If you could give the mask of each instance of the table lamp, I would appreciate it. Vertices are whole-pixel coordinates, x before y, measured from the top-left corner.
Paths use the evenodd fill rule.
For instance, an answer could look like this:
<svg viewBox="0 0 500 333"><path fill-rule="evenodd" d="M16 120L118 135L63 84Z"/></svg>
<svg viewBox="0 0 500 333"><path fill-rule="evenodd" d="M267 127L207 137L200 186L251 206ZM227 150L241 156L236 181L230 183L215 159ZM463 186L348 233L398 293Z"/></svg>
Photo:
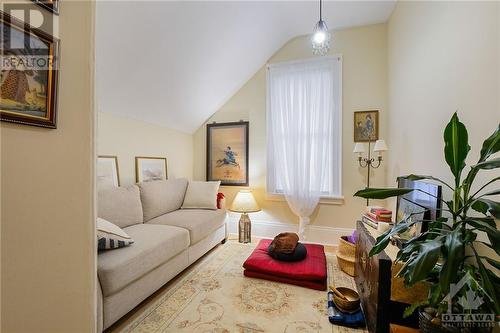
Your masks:
<svg viewBox="0 0 500 333"><path fill-rule="evenodd" d="M248 213L257 212L261 210L257 203L250 190L240 190L233 201L231 207L228 209L233 212L237 212L242 213L241 217L240 217L238 230L239 238L239 243L247 243L251 242L251 222Z"/></svg>

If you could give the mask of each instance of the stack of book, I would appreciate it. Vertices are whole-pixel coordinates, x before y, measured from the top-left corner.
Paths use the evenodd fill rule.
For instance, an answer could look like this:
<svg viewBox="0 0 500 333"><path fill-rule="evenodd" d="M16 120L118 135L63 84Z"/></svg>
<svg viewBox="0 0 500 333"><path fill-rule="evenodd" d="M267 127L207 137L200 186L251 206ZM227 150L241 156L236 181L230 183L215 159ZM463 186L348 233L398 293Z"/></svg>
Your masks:
<svg viewBox="0 0 500 333"><path fill-rule="evenodd" d="M362 221L367 224L377 229L378 222L384 222L392 224L392 211L379 206L367 206L364 214L362 217Z"/></svg>

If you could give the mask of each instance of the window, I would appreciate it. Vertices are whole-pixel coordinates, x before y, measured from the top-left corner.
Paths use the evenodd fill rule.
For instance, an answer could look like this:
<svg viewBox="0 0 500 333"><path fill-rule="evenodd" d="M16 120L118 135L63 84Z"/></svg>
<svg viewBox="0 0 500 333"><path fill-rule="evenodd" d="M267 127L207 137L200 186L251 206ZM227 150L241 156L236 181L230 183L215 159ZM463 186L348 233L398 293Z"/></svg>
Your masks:
<svg viewBox="0 0 500 333"><path fill-rule="evenodd" d="M341 197L341 186L342 104L341 97L342 57L324 57L307 60L268 65L267 81L267 192L274 194L288 194L297 190L314 192L322 197Z"/></svg>

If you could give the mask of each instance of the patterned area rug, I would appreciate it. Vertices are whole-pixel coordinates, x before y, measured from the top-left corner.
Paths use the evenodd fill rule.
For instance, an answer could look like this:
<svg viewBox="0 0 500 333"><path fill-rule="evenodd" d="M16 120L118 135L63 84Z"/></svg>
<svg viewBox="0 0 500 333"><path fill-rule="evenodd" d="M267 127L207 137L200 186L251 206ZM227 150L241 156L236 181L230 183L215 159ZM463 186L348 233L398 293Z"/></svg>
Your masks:
<svg viewBox="0 0 500 333"><path fill-rule="evenodd" d="M300 332L363 332L363 330L357 330L331 325L327 317L327 293L291 285L244 277L242 271L242 264L255 248L255 244L241 244L233 241L229 241L208 254L163 291L156 301L149 305L128 324L121 332L128 333L212 332L217 333L228 333L281 332L285 333ZM327 256L329 282L339 286L354 287L354 280L338 268L335 256Z"/></svg>

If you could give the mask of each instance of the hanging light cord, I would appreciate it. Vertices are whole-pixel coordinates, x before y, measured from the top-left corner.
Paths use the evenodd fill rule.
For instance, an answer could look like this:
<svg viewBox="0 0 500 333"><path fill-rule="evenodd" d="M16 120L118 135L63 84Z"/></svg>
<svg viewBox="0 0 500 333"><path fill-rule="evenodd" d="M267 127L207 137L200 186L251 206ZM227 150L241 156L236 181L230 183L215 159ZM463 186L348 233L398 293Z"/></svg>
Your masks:
<svg viewBox="0 0 500 333"><path fill-rule="evenodd" d="M319 8L320 6L319 10L320 16L320 22L322 19L322 0L320 0L319 3Z"/></svg>

